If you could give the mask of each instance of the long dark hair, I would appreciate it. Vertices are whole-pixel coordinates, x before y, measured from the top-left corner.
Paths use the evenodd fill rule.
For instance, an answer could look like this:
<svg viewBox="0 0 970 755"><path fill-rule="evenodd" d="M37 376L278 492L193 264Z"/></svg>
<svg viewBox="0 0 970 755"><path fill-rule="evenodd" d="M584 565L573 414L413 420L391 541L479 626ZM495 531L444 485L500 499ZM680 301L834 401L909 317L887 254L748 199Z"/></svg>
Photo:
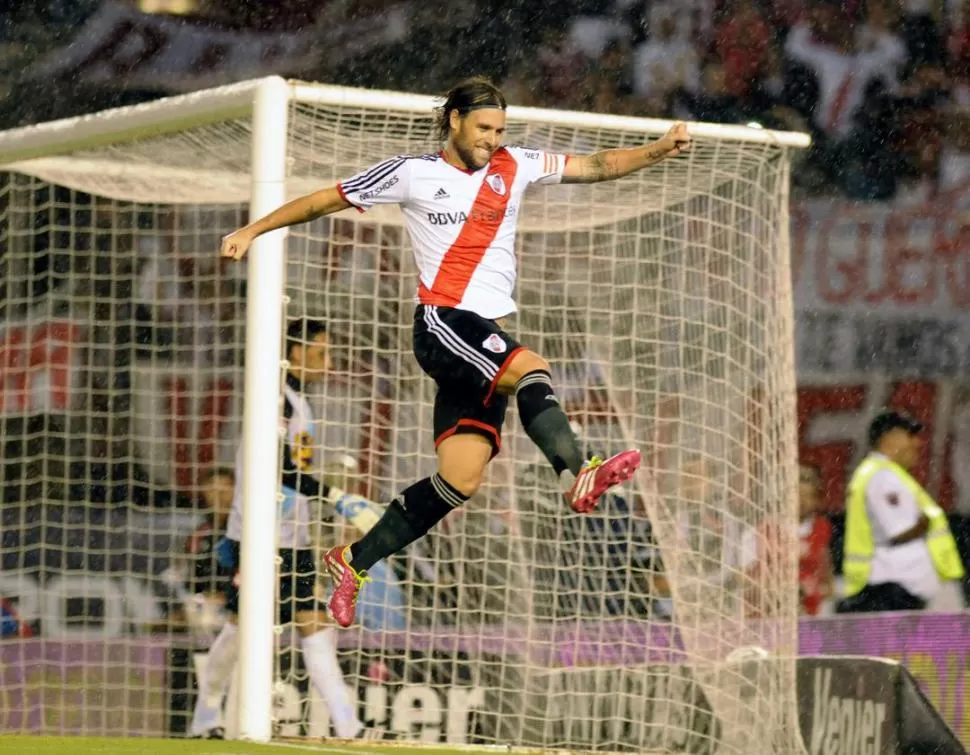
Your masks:
<svg viewBox="0 0 970 755"><path fill-rule="evenodd" d="M485 108L495 108L503 110L507 109L507 103L504 95L498 87L485 77L475 76L461 81L449 90L445 97L444 104L435 110L435 117L437 125L439 138L443 140L447 139L450 131L450 112L456 109L461 117L465 116L469 111Z"/></svg>

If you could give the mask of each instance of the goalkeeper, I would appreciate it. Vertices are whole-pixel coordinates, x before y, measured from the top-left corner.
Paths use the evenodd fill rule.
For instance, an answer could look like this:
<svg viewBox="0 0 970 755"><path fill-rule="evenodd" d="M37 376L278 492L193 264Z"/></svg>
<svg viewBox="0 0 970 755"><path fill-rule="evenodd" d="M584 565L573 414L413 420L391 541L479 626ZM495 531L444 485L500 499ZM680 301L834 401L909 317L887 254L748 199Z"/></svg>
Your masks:
<svg viewBox="0 0 970 755"><path fill-rule="evenodd" d="M282 502L279 533L279 623L285 624L295 620L310 681L328 706L337 736L341 738L357 738L368 734L357 716L356 705L344 683L337 657L335 628L326 626L327 616L314 595L317 571L311 543L310 501L326 499L329 488L310 474L316 442L310 405L303 392L305 386L323 378L330 365L326 325L316 320L298 319L287 327L286 345L290 366L284 386L284 416L286 424L286 438L283 449ZM190 732L194 737L223 738L221 708L238 656L237 618L239 607L238 575L239 549L243 526L241 485L236 485L225 538L217 546L219 562L234 575L226 584L226 608L228 619L210 648L205 672L201 680ZM240 448L236 461L236 478L241 479L242 453Z"/></svg>
<svg viewBox="0 0 970 755"><path fill-rule="evenodd" d="M258 235L353 207L362 212L376 204L400 204L420 275L413 338L415 357L424 371L438 383L433 420L438 472L411 485L391 502L379 523L349 548L337 547L324 556L336 583L329 607L338 624L348 627L354 620L358 595L368 568L412 543L477 491L490 459L498 452L509 396L514 396L523 428L551 464L573 511L590 512L607 489L631 477L640 464L640 452L628 449L604 461L594 458L587 461L553 390L549 364L536 353L520 345L505 329L505 317L516 311L513 293L516 274L515 227L525 190L532 184L591 183L616 179L689 150L690 141L685 125L678 122L661 138L646 146L602 151L586 156L569 156L501 144L506 126L506 99L500 90L482 77L459 82L448 94L439 112L438 127L445 148L436 154L393 157L337 184L288 203L223 239L222 256L240 260Z"/></svg>

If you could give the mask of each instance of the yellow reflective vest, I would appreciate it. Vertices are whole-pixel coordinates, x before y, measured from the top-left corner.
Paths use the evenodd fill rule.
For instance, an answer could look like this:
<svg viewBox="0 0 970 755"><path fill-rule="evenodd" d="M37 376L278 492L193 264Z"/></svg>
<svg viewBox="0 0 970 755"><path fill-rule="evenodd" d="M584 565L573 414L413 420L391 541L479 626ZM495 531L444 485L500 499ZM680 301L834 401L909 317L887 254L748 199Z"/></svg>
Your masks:
<svg viewBox="0 0 970 755"><path fill-rule="evenodd" d="M964 577L964 569L944 512L916 480L902 467L886 458L871 456L866 458L854 473L849 483L847 496L843 569L845 596L849 597L861 591L868 583L875 547L866 501L866 493L869 481L878 470L889 469L914 496L920 511L930 520L925 540L932 561L941 580L955 580Z"/></svg>

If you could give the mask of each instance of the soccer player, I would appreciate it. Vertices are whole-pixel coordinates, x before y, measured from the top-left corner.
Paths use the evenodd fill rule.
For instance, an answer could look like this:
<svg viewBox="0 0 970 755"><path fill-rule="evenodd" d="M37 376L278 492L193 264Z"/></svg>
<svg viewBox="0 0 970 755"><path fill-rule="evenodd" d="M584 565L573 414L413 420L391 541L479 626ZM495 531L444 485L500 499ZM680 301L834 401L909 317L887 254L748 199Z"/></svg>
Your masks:
<svg viewBox="0 0 970 755"><path fill-rule="evenodd" d="M300 319L288 324L286 345L290 366L284 385L284 416L286 428L282 462L282 501L279 537L280 576L278 621L282 624L295 620L310 681L328 706L337 736L343 738L356 738L368 734L357 716L355 704L348 693L337 658L335 628L326 626L327 616L314 595L317 570L310 538L311 500L325 498L329 491L326 484L310 474L316 442L310 405L303 393L304 386L323 378L330 364L326 324L315 320ZM229 617L210 649L190 732L196 737L221 738L221 706L238 657L237 617L238 613L238 577L234 575L226 585L226 607ZM220 562L238 575L239 551L243 525L241 485L234 490L225 539L218 546ZM236 478L241 479L242 451L240 447L236 460Z"/></svg>
<svg viewBox="0 0 970 755"><path fill-rule="evenodd" d="M186 539L180 552L173 555L170 568L162 575L180 601L184 620L190 629L204 635L216 629L212 625L221 620L220 612L225 600L224 584L234 573L220 564L217 555L217 546L225 532L235 488L235 475L232 469L213 468L207 472L203 480L202 494L207 509L204 518Z"/></svg>
<svg viewBox="0 0 970 755"><path fill-rule="evenodd" d="M487 80L476 76L453 87L438 112L438 128L445 147L436 154L392 157L336 185L294 200L223 239L222 256L239 260L258 235L353 207L362 212L376 204L400 204L413 247L420 278L414 320L413 344L416 360L438 386L433 412L438 472L411 485L389 504L381 521L352 546L334 548L324 557L335 583L330 610L339 625L348 626L354 621L356 600L368 568L416 540L477 491L488 463L498 451L509 396L515 397L522 426L553 467L573 511L590 512L607 489L631 477L640 464L640 451L630 449L604 460L587 460L551 385L550 366L541 356L519 344L503 329L505 317L516 311L513 293L516 274L515 231L524 191L532 184L590 183L616 179L689 150L690 140L685 124L677 123L660 139L641 147L607 150L584 156L568 156L501 144L506 125L506 100L501 91Z"/></svg>

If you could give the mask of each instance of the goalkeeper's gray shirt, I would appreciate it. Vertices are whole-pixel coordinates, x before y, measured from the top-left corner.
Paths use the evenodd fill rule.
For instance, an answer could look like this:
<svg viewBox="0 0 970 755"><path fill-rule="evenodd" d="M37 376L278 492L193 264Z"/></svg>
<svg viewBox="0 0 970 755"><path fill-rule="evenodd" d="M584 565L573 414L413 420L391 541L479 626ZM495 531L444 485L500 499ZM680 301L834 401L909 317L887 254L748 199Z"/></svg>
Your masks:
<svg viewBox="0 0 970 755"><path fill-rule="evenodd" d="M280 505L278 525L278 548L308 548L310 544L308 483L317 488L319 484L312 474L315 450L319 447L310 405L306 397L296 389L300 383L289 378L284 386L284 410L281 417L281 429L284 439L283 453L285 457L282 461L284 483L281 487L282 501ZM232 507L227 527L227 537L234 540L241 540L244 523L242 494L243 464L242 446L237 451L235 466L236 483ZM265 505L274 505L276 501L268 501Z"/></svg>

